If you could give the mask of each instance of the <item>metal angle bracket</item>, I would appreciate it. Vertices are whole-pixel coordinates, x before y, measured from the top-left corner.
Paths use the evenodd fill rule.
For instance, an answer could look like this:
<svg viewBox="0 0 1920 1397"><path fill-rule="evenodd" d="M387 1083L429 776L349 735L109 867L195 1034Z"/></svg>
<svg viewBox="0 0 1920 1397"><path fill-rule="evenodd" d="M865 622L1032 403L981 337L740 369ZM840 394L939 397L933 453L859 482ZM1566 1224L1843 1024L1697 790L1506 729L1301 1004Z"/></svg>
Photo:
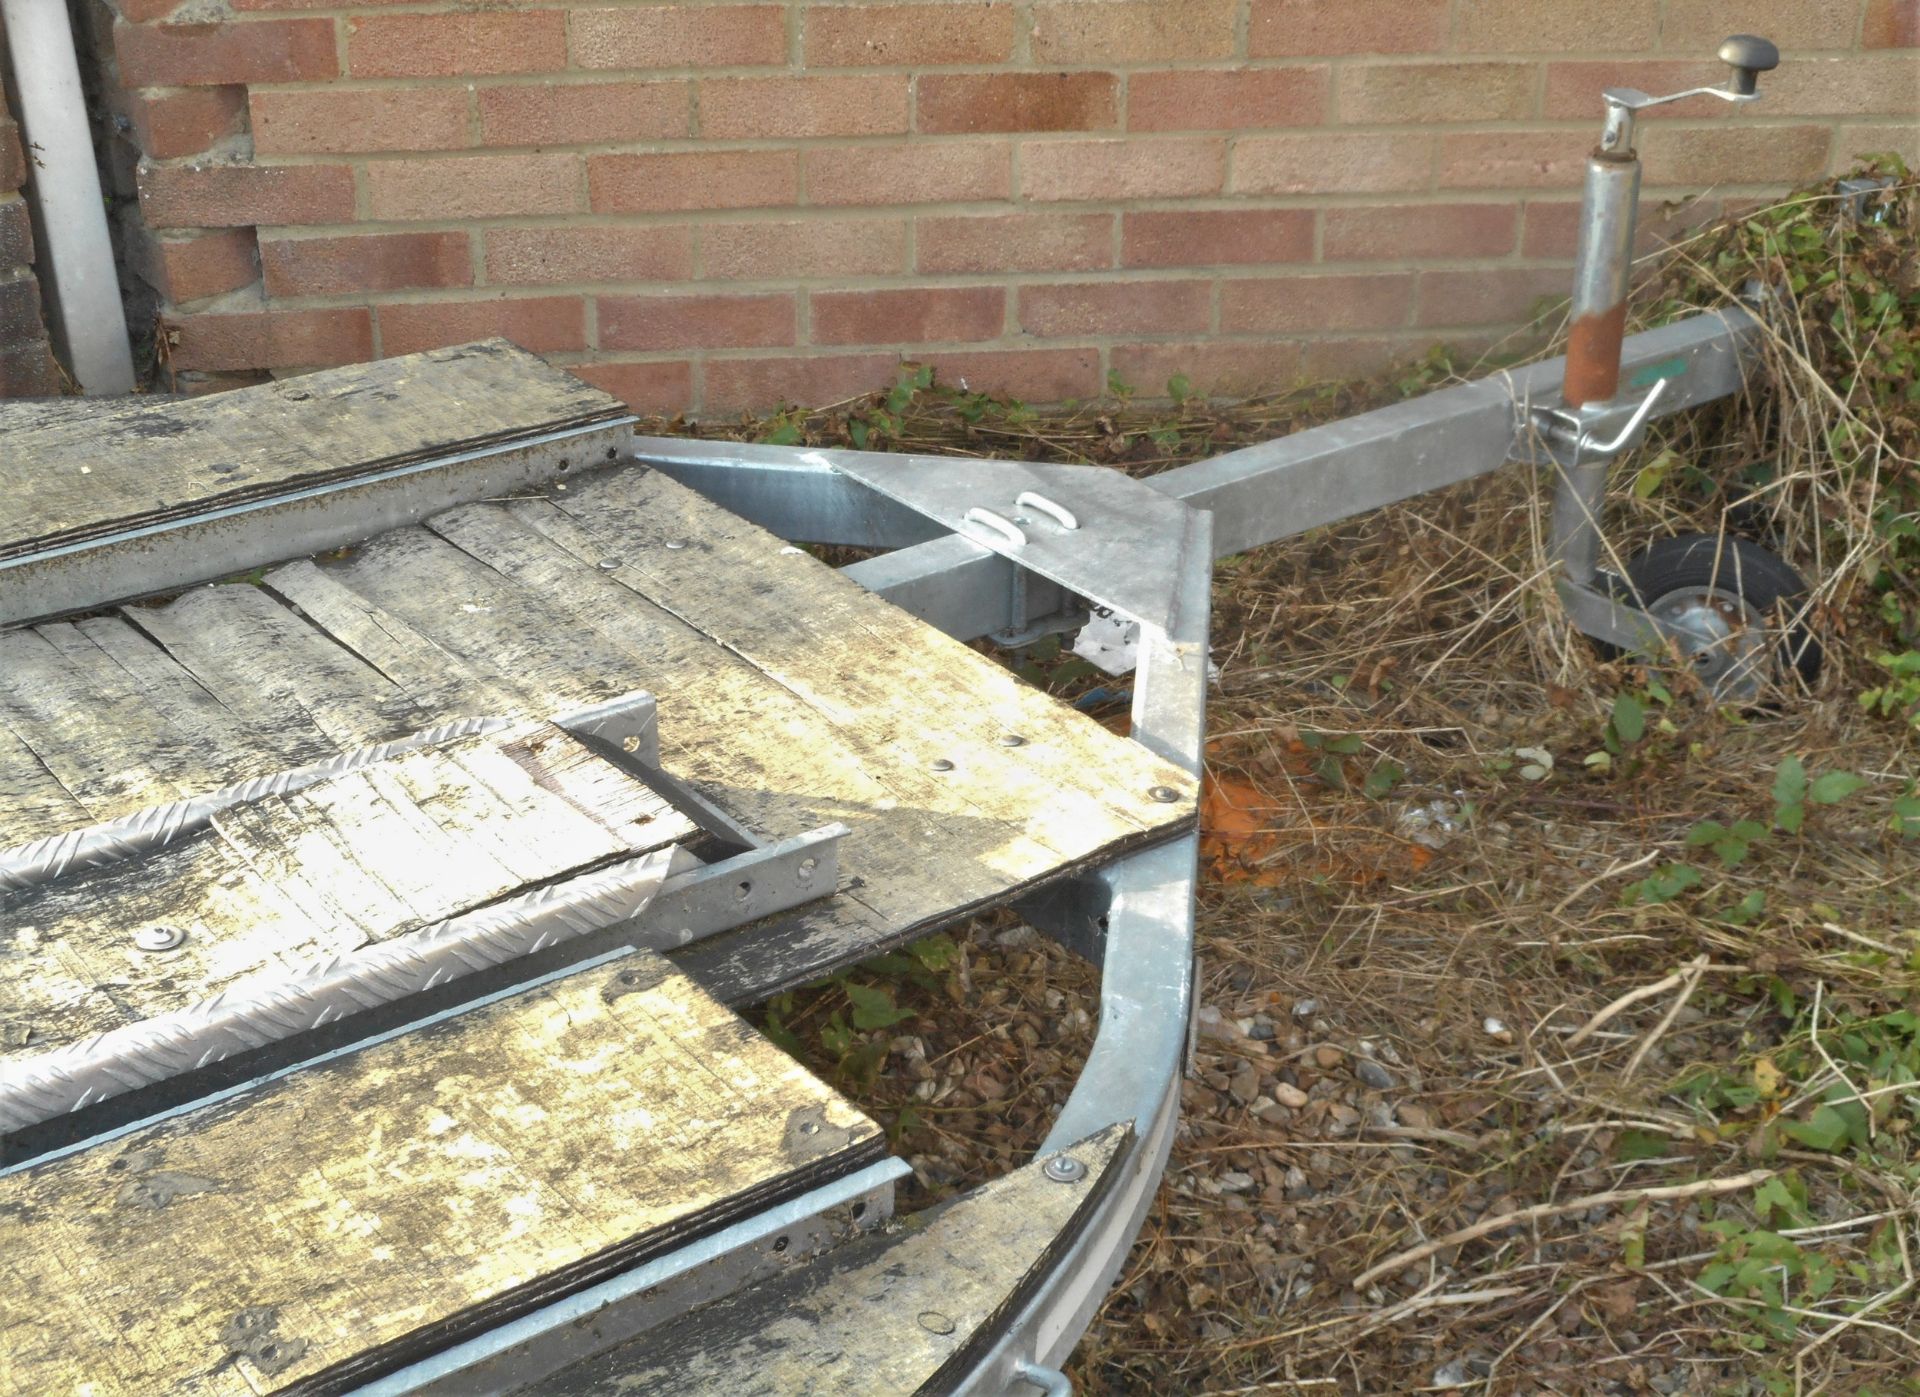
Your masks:
<svg viewBox="0 0 1920 1397"><path fill-rule="evenodd" d="M1168 630L1174 623L1192 507L1112 468L924 457L810 453L802 459L815 459L1064 587L1147 624Z"/></svg>

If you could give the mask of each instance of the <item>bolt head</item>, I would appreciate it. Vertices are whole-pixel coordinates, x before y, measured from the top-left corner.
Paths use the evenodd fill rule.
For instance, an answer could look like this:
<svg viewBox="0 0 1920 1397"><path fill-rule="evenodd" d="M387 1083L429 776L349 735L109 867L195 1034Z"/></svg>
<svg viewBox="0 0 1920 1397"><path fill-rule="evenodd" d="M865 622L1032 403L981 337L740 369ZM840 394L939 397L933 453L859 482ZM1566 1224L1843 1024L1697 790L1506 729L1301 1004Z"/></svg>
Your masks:
<svg viewBox="0 0 1920 1397"><path fill-rule="evenodd" d="M1084 1163L1070 1155L1058 1155L1046 1161L1043 1167L1043 1174L1051 1180L1064 1183L1074 1183L1085 1177L1087 1169Z"/></svg>
<svg viewBox="0 0 1920 1397"><path fill-rule="evenodd" d="M622 565L622 560L618 558L608 558L599 560L598 567L601 571L610 572L618 570Z"/></svg>
<svg viewBox="0 0 1920 1397"><path fill-rule="evenodd" d="M1000 745L1011 748L1015 748L1026 745L1027 739L1018 734L1008 733L999 738Z"/></svg>
<svg viewBox="0 0 1920 1397"><path fill-rule="evenodd" d="M1174 803L1180 800L1180 792L1171 786L1160 785L1151 788L1148 793L1149 797L1154 801L1160 803Z"/></svg>
<svg viewBox="0 0 1920 1397"><path fill-rule="evenodd" d="M184 942L186 934L180 928L164 925L144 927L135 933L134 942L137 948L146 952L164 952L178 947Z"/></svg>
<svg viewBox="0 0 1920 1397"><path fill-rule="evenodd" d="M951 760L943 758L937 758L930 763L930 768L937 772L948 772L954 770L954 764Z"/></svg>

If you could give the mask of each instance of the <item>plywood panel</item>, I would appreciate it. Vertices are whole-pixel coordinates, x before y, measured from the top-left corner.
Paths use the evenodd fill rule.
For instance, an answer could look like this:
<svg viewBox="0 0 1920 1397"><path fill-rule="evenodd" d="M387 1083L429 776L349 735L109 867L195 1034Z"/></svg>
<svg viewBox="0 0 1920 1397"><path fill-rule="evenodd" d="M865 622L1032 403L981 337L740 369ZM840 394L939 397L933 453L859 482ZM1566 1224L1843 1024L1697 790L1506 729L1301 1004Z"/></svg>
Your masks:
<svg viewBox="0 0 1920 1397"><path fill-rule="evenodd" d="M884 1152L878 1128L656 957L640 952L269 1083L261 1089L0 1178L0 1246L8 1283L0 1288L0 1393L255 1397L256 1393L333 1391L579 1286L810 1184L867 1164Z"/></svg>

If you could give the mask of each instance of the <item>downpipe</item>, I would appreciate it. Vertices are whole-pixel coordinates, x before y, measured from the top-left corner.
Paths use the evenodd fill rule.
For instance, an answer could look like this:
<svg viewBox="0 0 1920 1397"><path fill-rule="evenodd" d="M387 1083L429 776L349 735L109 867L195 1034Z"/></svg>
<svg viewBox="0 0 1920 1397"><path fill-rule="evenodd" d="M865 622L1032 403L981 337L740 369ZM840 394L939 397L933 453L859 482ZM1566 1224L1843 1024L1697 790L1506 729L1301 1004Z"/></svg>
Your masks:
<svg viewBox="0 0 1920 1397"><path fill-rule="evenodd" d="M136 385L119 282L83 96L76 49L66 0L0 0L0 20L4 25L30 167L27 191L37 217L40 264L48 270L55 344L84 393L95 395L126 394Z"/></svg>

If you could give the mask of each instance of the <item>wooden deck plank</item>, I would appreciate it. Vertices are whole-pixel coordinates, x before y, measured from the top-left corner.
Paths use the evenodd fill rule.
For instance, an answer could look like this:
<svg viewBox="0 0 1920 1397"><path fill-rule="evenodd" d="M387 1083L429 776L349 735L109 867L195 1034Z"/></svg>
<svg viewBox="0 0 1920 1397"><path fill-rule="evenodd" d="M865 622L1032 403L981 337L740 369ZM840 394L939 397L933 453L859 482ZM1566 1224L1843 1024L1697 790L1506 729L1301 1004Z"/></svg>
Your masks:
<svg viewBox="0 0 1920 1397"><path fill-rule="evenodd" d="M915 1218L904 1229L857 1240L824 1257L697 1310L543 1380L539 1390L548 1397L837 1397L846 1393L949 1393L964 1376L976 1335L1017 1306L1080 1215L1117 1182L1115 1164L1131 1132L1118 1124L1065 1152L1086 1167L1081 1180L1064 1184L1047 1178L1035 1162Z"/></svg>
<svg viewBox="0 0 1920 1397"><path fill-rule="evenodd" d="M430 725L434 718L388 677L314 628L260 588L245 583L197 588L162 606L127 608L123 615L162 643L177 661L226 704L271 714L272 727L299 733L311 728L323 737L327 754L397 737Z"/></svg>
<svg viewBox="0 0 1920 1397"><path fill-rule="evenodd" d="M1193 778L1036 693L1014 676L764 531L731 515L658 471L629 470L589 476L567 493L509 505L509 512L578 556L596 556L623 539L622 566L613 576L730 650L859 740L866 761L921 771L952 761L946 783L986 816L1044 807L1049 818L1028 831L1070 858L1081 854L1088 834L1103 840L1114 830L1143 831L1169 825L1167 804L1148 795L1156 785L1190 793ZM667 547L688 540L703 555L695 567L678 562L687 550Z"/></svg>
<svg viewBox="0 0 1920 1397"><path fill-rule="evenodd" d="M655 956L640 952L264 1084L253 1091L0 1178L0 1244L9 1283L0 1289L0 1326L8 1351L0 1392L28 1397L70 1392L230 1397L289 1391L335 1391L582 1285L790 1192L868 1163L884 1151L878 1128Z"/></svg>
<svg viewBox="0 0 1920 1397"><path fill-rule="evenodd" d="M141 859L24 891L0 903L0 1020L13 1030L0 1036L0 1062L26 1058L81 1037L183 1008L253 976L276 975L395 936L608 860L646 852L693 838L696 827L642 782L588 752L568 734L531 721L521 728L408 752L307 789L234 807L216 817L213 829ZM187 933L179 949L157 955L136 950L133 935L149 925L170 925Z"/></svg>
<svg viewBox="0 0 1920 1397"><path fill-rule="evenodd" d="M52 635L29 629L0 632L0 718L95 820L180 797L201 773L189 761L185 772L167 771L162 729L153 710L121 683L102 684L103 672L71 658L55 640L73 640L72 627L47 627ZM30 831L5 841L12 843L39 837Z"/></svg>
<svg viewBox="0 0 1920 1397"><path fill-rule="evenodd" d="M618 419L626 414L618 401L500 339L334 369L291 380L190 400L140 402L94 417L51 412L7 434L0 455L0 493L11 505L0 540L0 558L276 494L294 487L363 474L483 445L520 440L568 426Z"/></svg>

